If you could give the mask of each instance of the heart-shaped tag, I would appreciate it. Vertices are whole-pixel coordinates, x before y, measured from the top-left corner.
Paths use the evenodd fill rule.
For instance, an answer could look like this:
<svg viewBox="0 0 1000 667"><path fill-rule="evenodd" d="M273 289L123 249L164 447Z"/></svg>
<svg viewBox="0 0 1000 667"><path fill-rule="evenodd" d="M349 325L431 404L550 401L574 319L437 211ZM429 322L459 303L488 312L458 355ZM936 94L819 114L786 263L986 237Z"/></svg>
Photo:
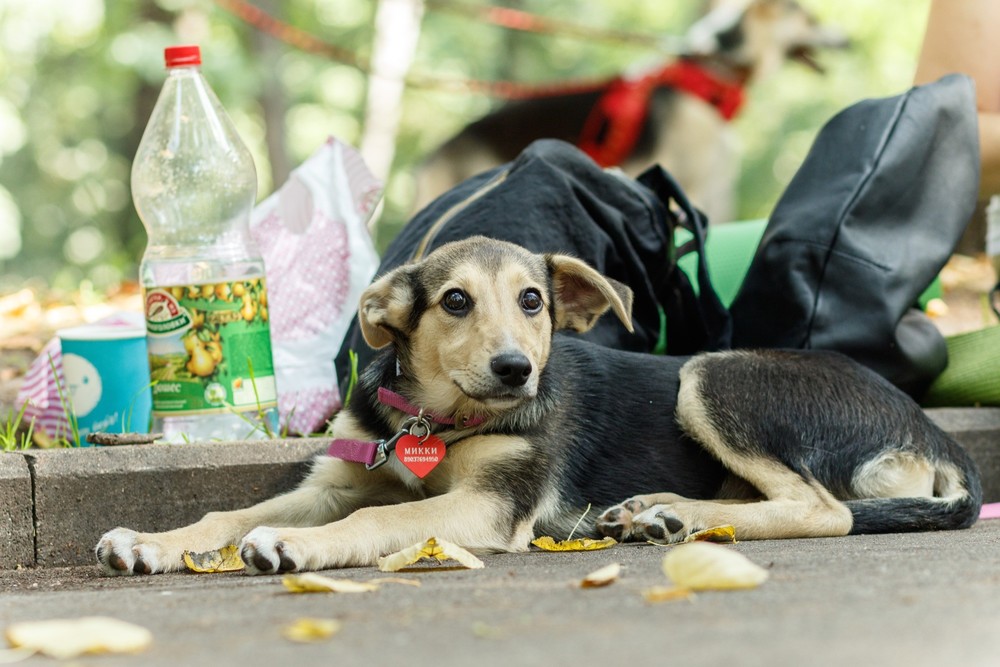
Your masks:
<svg viewBox="0 0 1000 667"><path fill-rule="evenodd" d="M414 435L407 434L398 439L395 450L397 458L418 477L422 479L442 461L446 452L445 443L435 435L428 435L421 439Z"/></svg>

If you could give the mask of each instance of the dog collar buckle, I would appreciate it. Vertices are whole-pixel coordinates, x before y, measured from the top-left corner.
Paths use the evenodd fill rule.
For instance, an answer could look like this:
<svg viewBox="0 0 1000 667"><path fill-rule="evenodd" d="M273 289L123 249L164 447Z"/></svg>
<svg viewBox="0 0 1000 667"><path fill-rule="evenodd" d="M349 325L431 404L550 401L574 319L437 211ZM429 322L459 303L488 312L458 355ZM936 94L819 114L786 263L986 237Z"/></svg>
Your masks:
<svg viewBox="0 0 1000 667"><path fill-rule="evenodd" d="M404 436L411 435L422 440L430 434L431 430L430 424L423 414L423 409L417 415L407 418L402 424L399 431L388 440L378 440L373 461L365 464L367 470L373 470L387 463L389 453L395 450L397 442Z"/></svg>

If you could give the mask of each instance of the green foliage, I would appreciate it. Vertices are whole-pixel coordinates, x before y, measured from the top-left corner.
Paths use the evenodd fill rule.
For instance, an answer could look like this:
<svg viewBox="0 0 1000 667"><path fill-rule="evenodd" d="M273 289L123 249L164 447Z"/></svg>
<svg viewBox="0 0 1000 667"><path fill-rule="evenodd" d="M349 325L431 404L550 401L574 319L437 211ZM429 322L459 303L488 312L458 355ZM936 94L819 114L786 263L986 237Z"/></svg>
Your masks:
<svg viewBox="0 0 1000 667"><path fill-rule="evenodd" d="M0 451L10 452L28 449L31 446L35 423L34 417L25 430L21 428L28 405L26 402L16 414L11 408L5 418L0 419Z"/></svg>
<svg viewBox="0 0 1000 667"><path fill-rule="evenodd" d="M205 74L250 147L258 167L260 198L269 193L286 168L301 163L330 133L356 146L361 138L366 80L363 73L264 36L207 0L75 0L14 0L0 5L0 177L0 294L20 286L26 280L42 280L57 288L75 289L85 280L102 289L134 276L146 237L130 201L129 182L131 160L163 79L162 48L172 43L193 42L202 44ZM766 216L823 123L837 110L864 97L895 94L910 85L927 10L927 0L881 3L858 0L802 0L826 22L840 26L853 37L850 51L822 55L829 72L820 77L795 64L752 88L746 111L735 123L744 148L739 218ZM414 71L438 75L533 82L612 75L631 65L650 62L658 55L636 45L513 32L430 9L425 15ZM429 150L500 101L477 95L410 88L406 94L394 168L388 183L378 240L382 246L408 216L414 191L412 170ZM702 1L508 0L505 4L555 18L592 25L678 36L702 8ZM376 0L252 0L255 5L328 42L363 55L370 51ZM264 108L274 103L288 110L276 121L265 117Z"/></svg>

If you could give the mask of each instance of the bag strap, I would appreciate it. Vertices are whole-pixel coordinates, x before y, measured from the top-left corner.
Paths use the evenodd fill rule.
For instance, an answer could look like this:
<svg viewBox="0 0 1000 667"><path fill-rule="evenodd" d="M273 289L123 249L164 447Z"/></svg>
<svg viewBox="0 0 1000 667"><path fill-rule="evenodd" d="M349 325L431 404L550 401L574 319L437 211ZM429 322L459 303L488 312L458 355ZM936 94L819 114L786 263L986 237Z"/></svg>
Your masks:
<svg viewBox="0 0 1000 667"><path fill-rule="evenodd" d="M706 259L707 219L700 211L693 207L674 178L660 166L654 166L640 175L637 180L658 198L662 206L655 207L672 237L677 226L691 232L691 239L678 247L673 237L668 244L673 256L667 258L669 268L663 275L663 283L656 286L667 319L667 355L685 355L707 350L729 349L731 342L732 326L729 312L722 303L711 282ZM693 252L697 255L696 290L678 264L679 258Z"/></svg>

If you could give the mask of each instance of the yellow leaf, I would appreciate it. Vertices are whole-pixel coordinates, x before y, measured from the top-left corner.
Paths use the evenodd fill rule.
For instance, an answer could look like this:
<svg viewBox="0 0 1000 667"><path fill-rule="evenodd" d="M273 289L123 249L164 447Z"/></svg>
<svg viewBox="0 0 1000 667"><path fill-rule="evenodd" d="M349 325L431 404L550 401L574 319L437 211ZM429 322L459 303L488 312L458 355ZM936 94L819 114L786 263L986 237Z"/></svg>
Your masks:
<svg viewBox="0 0 1000 667"><path fill-rule="evenodd" d="M17 649L0 649L0 665L13 664L28 659L37 653L36 649L28 648L19 648Z"/></svg>
<svg viewBox="0 0 1000 667"><path fill-rule="evenodd" d="M359 582L347 579L336 579L313 573L285 575L282 579L282 583L289 592L296 593L330 592L339 593L358 593L378 590L378 585L374 583Z"/></svg>
<svg viewBox="0 0 1000 667"><path fill-rule="evenodd" d="M374 584L390 584L388 583L406 585L415 587L419 587L422 585L420 580L416 579L411 579L387 577L378 578L369 580L369 583Z"/></svg>
<svg viewBox="0 0 1000 667"><path fill-rule="evenodd" d="M613 563L592 572L584 577L580 584L582 588L592 588L601 587L609 585L618 579L621 571L621 567L619 563Z"/></svg>
<svg viewBox="0 0 1000 667"><path fill-rule="evenodd" d="M698 531L687 536L683 542L705 541L724 543L736 543L735 527L731 525L723 525Z"/></svg>
<svg viewBox="0 0 1000 667"><path fill-rule="evenodd" d="M218 550L205 552L195 553L188 551L184 551L183 560L188 569L197 573L216 573L238 571L245 569L245 565L241 559L238 546L234 545L228 545Z"/></svg>
<svg viewBox="0 0 1000 667"><path fill-rule="evenodd" d="M449 542L431 537L426 542L415 544L400 551L378 559L378 568L385 572L394 572L422 560L432 560L443 561L452 560L469 569L476 569L484 567L482 561L470 552Z"/></svg>
<svg viewBox="0 0 1000 667"><path fill-rule="evenodd" d="M677 586L697 590L754 588L768 579L768 572L731 548L707 542L693 542L679 545L664 556L662 563L663 571Z"/></svg>
<svg viewBox="0 0 1000 667"><path fill-rule="evenodd" d="M327 639L341 630L341 623L335 619L300 618L283 629L282 634L287 639L298 642L314 642Z"/></svg>
<svg viewBox="0 0 1000 667"><path fill-rule="evenodd" d="M108 617L85 617L77 619L61 619L16 623L6 627L5 636L12 647L33 650L58 659L67 659L86 654L115 653L136 653L148 647L152 641L152 633L143 627Z"/></svg>
<svg viewBox="0 0 1000 667"><path fill-rule="evenodd" d="M673 586L655 586L641 592L647 603L655 603L678 600L688 600L693 599L694 595L690 589Z"/></svg>
<svg viewBox="0 0 1000 667"><path fill-rule="evenodd" d="M557 543L551 536L542 536L532 541L531 544L546 551L560 552L563 551L582 551L597 550L609 548L617 544L613 537L606 537L601 540L586 538L571 540L564 540Z"/></svg>

